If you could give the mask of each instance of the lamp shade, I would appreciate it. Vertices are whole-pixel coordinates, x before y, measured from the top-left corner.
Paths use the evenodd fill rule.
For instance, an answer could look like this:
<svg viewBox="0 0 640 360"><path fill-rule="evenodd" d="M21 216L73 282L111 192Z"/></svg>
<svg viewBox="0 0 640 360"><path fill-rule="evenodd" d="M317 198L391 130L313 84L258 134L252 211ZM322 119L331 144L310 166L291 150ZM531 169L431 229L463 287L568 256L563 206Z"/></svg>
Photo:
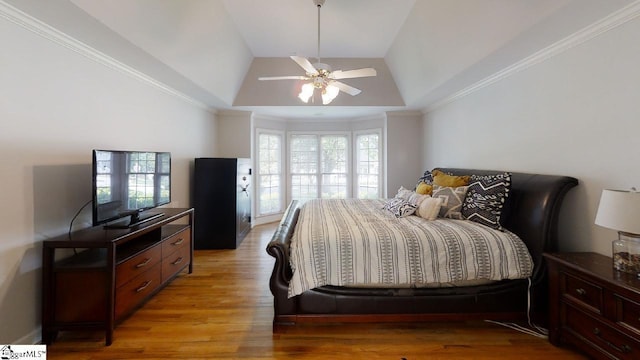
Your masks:
<svg viewBox="0 0 640 360"><path fill-rule="evenodd" d="M602 193L594 224L622 232L634 234L640 234L640 192L633 191L604 189Z"/></svg>

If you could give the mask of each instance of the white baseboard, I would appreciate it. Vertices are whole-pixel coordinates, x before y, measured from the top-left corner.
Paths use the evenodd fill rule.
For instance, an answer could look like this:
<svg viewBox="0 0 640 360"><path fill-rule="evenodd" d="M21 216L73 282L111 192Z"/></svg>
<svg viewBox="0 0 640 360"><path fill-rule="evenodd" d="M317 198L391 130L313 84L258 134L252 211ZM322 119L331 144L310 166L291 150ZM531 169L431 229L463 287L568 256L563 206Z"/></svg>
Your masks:
<svg viewBox="0 0 640 360"><path fill-rule="evenodd" d="M268 216L257 217L254 219L253 226L256 226L280 221L283 215L283 213L279 213L279 214L268 215Z"/></svg>
<svg viewBox="0 0 640 360"><path fill-rule="evenodd" d="M12 345L33 345L40 344L42 340L42 337L41 326L38 326L38 327L26 335L16 340L15 341Z"/></svg>

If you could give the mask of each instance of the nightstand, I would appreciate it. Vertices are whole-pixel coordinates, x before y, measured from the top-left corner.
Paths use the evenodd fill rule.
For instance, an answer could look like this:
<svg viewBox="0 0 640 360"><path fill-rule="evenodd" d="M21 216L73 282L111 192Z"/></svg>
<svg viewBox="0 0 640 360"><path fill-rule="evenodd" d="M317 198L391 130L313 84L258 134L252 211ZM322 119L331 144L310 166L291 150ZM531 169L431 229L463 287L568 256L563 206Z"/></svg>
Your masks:
<svg viewBox="0 0 640 360"><path fill-rule="evenodd" d="M610 257L594 253L558 253L544 255L548 263L549 275L549 341L556 346L567 344L573 346L591 357L601 359L640 359L640 281L635 275L621 272L614 269Z"/></svg>

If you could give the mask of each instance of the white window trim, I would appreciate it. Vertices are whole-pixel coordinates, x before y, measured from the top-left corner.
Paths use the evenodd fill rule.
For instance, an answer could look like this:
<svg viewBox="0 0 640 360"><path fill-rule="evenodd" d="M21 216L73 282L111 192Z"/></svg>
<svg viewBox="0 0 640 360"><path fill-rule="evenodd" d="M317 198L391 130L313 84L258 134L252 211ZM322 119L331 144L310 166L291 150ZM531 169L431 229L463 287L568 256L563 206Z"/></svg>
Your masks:
<svg viewBox="0 0 640 360"><path fill-rule="evenodd" d="M384 145L382 128L372 128L374 129L357 130L353 131L353 139L352 146L353 162L352 173L355 178L359 174L357 173L358 161L357 136L362 135L377 134L379 138L379 151L378 158L379 164L378 185L379 183L378 192L378 197L383 197L383 189L385 188L384 179L384 175L386 171L384 167L386 161L383 161L384 151ZM352 184L352 194L358 194L358 185L355 180Z"/></svg>
<svg viewBox="0 0 640 360"><path fill-rule="evenodd" d="M263 218L270 217L281 214L284 212L289 202L285 194L288 190L287 182L285 178L288 168L286 160L287 148L287 139L284 131L270 129L256 128L256 159L254 176L255 192L254 190L255 200L256 218ZM281 167L280 181L279 185L281 190L280 193L280 201L281 207L278 211L266 213L260 213L260 190L258 178L260 173L259 144L259 138L261 134L274 135L280 136L282 142L281 143L280 159Z"/></svg>

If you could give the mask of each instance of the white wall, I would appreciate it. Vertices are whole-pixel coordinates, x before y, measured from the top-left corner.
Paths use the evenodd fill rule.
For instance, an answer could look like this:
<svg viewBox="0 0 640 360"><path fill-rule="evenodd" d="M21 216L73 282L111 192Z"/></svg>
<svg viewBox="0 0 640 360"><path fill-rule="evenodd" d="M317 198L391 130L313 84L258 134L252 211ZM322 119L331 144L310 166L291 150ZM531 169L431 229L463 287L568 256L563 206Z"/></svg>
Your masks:
<svg viewBox="0 0 640 360"><path fill-rule="evenodd" d="M640 133L640 40L640 17L628 22L532 67L524 70L427 114L424 121L424 150L426 167L443 166L481 168L568 175L578 178L581 184L568 194L562 210L560 228L560 250L591 251L611 255L611 241L617 236L615 232L594 225L594 219L602 188L640 188L640 177L638 137Z"/></svg>
<svg viewBox="0 0 640 360"><path fill-rule="evenodd" d="M387 152L386 167L386 172L387 178L386 183L387 197L394 197L400 186L411 189L416 185L419 177L423 174L424 170L421 162L423 139L420 135L422 132L422 115L414 112L388 112L386 124L386 146Z"/></svg>
<svg viewBox="0 0 640 360"><path fill-rule="evenodd" d="M203 108L108 66L95 62L73 50L38 35L0 17L0 41L2 48L0 59L0 196L2 206L0 212L0 344L32 343L40 339L41 291L41 241L65 233L73 216L91 197L91 152L92 148L171 151L172 155L172 206L189 207L189 183L193 157L214 156L215 116ZM89 226L90 210L84 209L73 228Z"/></svg>
<svg viewBox="0 0 640 360"><path fill-rule="evenodd" d="M240 158L251 158L251 112L241 111L222 111L217 114L218 126L218 135L216 141L217 148L219 157Z"/></svg>

